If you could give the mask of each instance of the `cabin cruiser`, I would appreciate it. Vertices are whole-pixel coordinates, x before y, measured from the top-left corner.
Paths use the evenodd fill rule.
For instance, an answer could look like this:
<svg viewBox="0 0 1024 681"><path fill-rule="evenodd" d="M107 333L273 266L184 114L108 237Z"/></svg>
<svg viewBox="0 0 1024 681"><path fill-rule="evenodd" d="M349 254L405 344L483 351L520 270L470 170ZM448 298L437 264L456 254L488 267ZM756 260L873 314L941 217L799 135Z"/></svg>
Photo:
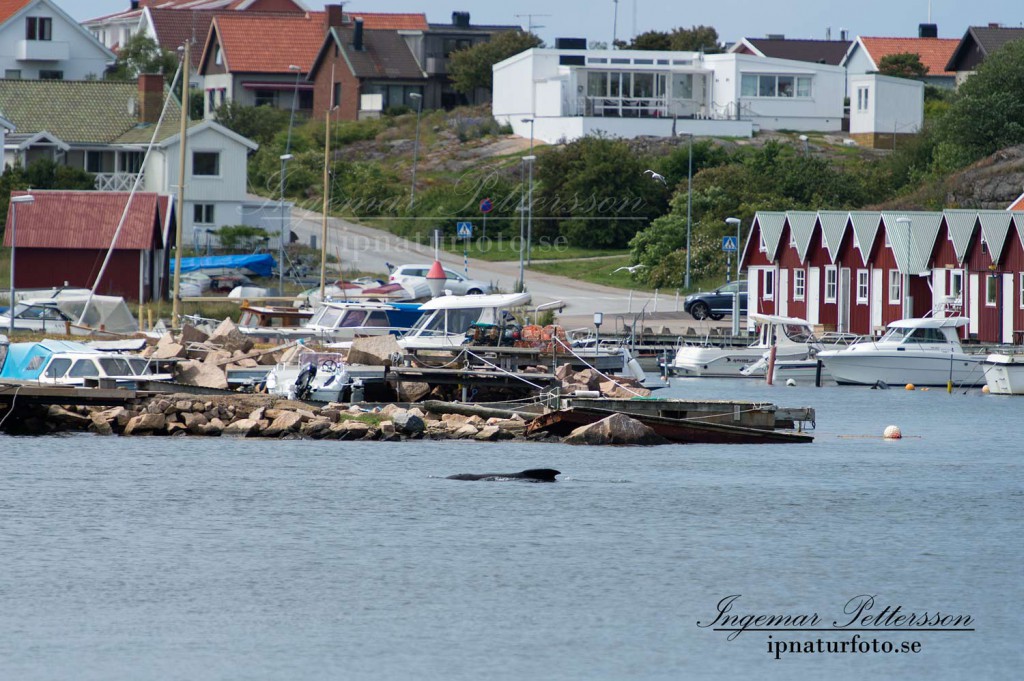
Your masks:
<svg viewBox="0 0 1024 681"><path fill-rule="evenodd" d="M150 360L143 357L102 351L78 342L54 340L44 340L39 342L5 343L6 338L0 335L0 379L64 386L82 386L88 383L98 383L102 380L111 381L119 387L134 387L141 383L152 381L168 381L172 379L171 374L156 374Z"/></svg>
<svg viewBox="0 0 1024 681"><path fill-rule="evenodd" d="M513 319L510 309L528 304L532 298L528 292L510 294L466 295L443 295L426 302L421 306L422 316L408 333L398 339L398 344L405 350L445 350L458 348L468 342L476 329L503 328Z"/></svg>
<svg viewBox="0 0 1024 681"><path fill-rule="evenodd" d="M358 337L392 334L397 335L407 332L422 315L419 304L402 303L329 301L319 305L315 311L292 308L266 307L244 305L238 326L240 331L249 337L289 341L314 338L334 342L349 342Z"/></svg>
<svg viewBox="0 0 1024 681"><path fill-rule="evenodd" d="M98 330L116 333L134 333L138 331L138 324L122 297L112 296L90 295L88 290L69 290L65 289L36 297L24 297L13 306L14 330L48 333L59 335L92 335ZM0 313L0 328L10 328L10 308Z"/></svg>
<svg viewBox="0 0 1024 681"><path fill-rule="evenodd" d="M1024 395L1024 354L993 353L988 355L982 362L986 382L991 394L1012 395Z"/></svg>
<svg viewBox="0 0 1024 681"><path fill-rule="evenodd" d="M668 370L680 376L737 377L763 375L766 365L762 360L766 353L775 345L777 361L807 358L812 351L820 348L809 322L801 318L754 314L749 317L758 324L757 340L750 345L738 347L725 345L718 346L706 342L699 344L685 344L679 347L674 358L668 365Z"/></svg>
<svg viewBox="0 0 1024 681"><path fill-rule="evenodd" d="M939 386L980 382L982 378L981 356L967 354L963 350L956 330L969 324L969 319L962 317L937 318L928 317L902 319L888 324L886 333L879 340L864 340L844 349L819 352L817 356L833 379L840 384L874 385L878 384L895 385L913 384L923 386Z"/></svg>

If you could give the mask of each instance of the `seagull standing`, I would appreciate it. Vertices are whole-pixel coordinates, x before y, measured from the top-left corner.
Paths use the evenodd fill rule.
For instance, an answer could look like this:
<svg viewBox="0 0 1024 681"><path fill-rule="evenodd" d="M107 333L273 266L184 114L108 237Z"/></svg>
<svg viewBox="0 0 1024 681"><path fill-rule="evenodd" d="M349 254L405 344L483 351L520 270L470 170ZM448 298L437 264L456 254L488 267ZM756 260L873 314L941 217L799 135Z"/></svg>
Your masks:
<svg viewBox="0 0 1024 681"><path fill-rule="evenodd" d="M650 169L644 171L644 175L649 174L653 180L661 182L663 185L667 185L667 182L664 176Z"/></svg>
<svg viewBox="0 0 1024 681"><path fill-rule="evenodd" d="M631 266L623 266L613 270L613 274L624 270L630 273L630 274L634 274L638 269L645 267L644 263Z"/></svg>

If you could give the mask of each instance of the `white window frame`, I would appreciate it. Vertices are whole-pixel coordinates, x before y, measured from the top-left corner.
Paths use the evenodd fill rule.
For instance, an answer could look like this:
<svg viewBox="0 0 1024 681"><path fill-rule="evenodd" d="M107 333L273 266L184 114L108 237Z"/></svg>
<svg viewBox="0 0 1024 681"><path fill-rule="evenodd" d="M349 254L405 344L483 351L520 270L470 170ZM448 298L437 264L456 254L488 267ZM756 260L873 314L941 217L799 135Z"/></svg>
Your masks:
<svg viewBox="0 0 1024 681"><path fill-rule="evenodd" d="M869 108L869 98L870 88L866 86L858 87L857 92L857 111L867 111Z"/></svg>
<svg viewBox="0 0 1024 681"><path fill-rule="evenodd" d="M888 283L888 303L892 305L900 304L902 299L902 275L897 269L889 270Z"/></svg>
<svg viewBox="0 0 1024 681"><path fill-rule="evenodd" d="M1019 307L1024 310L1024 272L1019 272Z"/></svg>
<svg viewBox="0 0 1024 681"><path fill-rule="evenodd" d="M950 270L949 295L955 299L955 301L962 304L963 299L963 295L965 275L963 270ZM959 282L959 286L955 287L954 286L954 281ZM954 294L954 288L959 289Z"/></svg>
<svg viewBox="0 0 1024 681"><path fill-rule="evenodd" d="M836 265L827 265L825 268L825 280L824 303L836 303L838 296L838 270Z"/></svg>
<svg viewBox="0 0 1024 681"><path fill-rule="evenodd" d="M803 268L793 270L793 297L795 301L801 301L805 300L806 292L806 272Z"/></svg>
<svg viewBox="0 0 1024 681"><path fill-rule="evenodd" d="M996 307L998 302L999 280L999 276L994 273L985 275L985 307Z"/></svg>
<svg viewBox="0 0 1024 681"><path fill-rule="evenodd" d="M193 178L212 179L217 179L222 177L223 170L222 165L223 155L221 150L217 149L212 150L196 149L192 151L191 162L192 160L191 175ZM195 170L195 162L197 154L212 154L216 156L217 172L212 174L197 174Z"/></svg>
<svg viewBox="0 0 1024 681"><path fill-rule="evenodd" d="M763 291L762 300L774 300L775 296L775 279L774 275L775 273L773 269L765 269L763 277Z"/></svg>
<svg viewBox="0 0 1024 681"><path fill-rule="evenodd" d="M870 271L866 269L857 269L857 287L856 300L857 304L868 304L870 296Z"/></svg>
<svg viewBox="0 0 1024 681"><path fill-rule="evenodd" d="M747 99L813 99L814 79L812 75L789 73L741 73L740 92L740 97ZM779 83L779 78L791 79L791 94L780 94ZM771 79L771 94L762 94L762 79ZM745 84L749 84L755 82L755 94L744 94Z"/></svg>
<svg viewBox="0 0 1024 681"><path fill-rule="evenodd" d="M193 206L193 224L198 225L215 225L215 204L211 203L195 203ZM196 213L200 213L201 220L196 220Z"/></svg>

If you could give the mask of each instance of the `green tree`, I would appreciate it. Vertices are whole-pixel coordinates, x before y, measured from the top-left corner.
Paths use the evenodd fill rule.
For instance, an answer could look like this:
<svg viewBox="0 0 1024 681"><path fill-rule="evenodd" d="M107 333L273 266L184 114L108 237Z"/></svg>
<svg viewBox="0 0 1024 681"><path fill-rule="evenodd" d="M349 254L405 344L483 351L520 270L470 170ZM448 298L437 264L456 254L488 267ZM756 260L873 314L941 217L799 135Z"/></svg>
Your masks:
<svg viewBox="0 0 1024 681"><path fill-rule="evenodd" d="M542 155L538 160L537 179L540 189L535 189L535 213L554 217L557 224L557 233L566 238L570 245L594 248L624 248L636 232L665 211L669 189L644 174L644 162L623 140L599 136L587 136ZM553 225L541 221L537 226L539 235L550 235Z"/></svg>
<svg viewBox="0 0 1024 681"><path fill-rule="evenodd" d="M929 71L928 67L922 63L919 54L910 52L885 55L880 61L878 67L878 73L882 75L913 79L923 78Z"/></svg>
<svg viewBox="0 0 1024 681"><path fill-rule="evenodd" d="M107 80L136 80L140 74L160 73L164 75L166 80L171 78L178 68L178 58L173 52L161 48L158 43L147 35L140 32L131 36L120 48L113 67L106 75Z"/></svg>
<svg viewBox="0 0 1024 681"><path fill-rule="evenodd" d="M667 32L652 30L638 35L629 43L624 46L627 49L643 50L668 51L672 49L671 44L671 35Z"/></svg>
<svg viewBox="0 0 1024 681"><path fill-rule="evenodd" d="M674 51L694 51L709 54L724 52L724 46L719 43L719 37L716 29L710 26L700 25L687 29L680 27L673 30L670 37L670 49Z"/></svg>
<svg viewBox="0 0 1024 681"><path fill-rule="evenodd" d="M954 101L937 126L936 170L946 171L963 166L1006 147L1024 143L1024 41L1018 40L1007 43L983 62L974 74L961 85Z"/></svg>
<svg viewBox="0 0 1024 681"><path fill-rule="evenodd" d="M268 144L280 133L287 130L290 118L290 111L268 106L253 107L240 104L234 101L227 101L215 110L214 119L219 123L239 134L263 146Z"/></svg>
<svg viewBox="0 0 1024 681"><path fill-rule="evenodd" d="M467 95L479 88L491 90L493 85L492 68L494 64L531 48L544 45L541 39L533 33L516 31L503 31L494 36L491 40L477 44L471 47L453 52L450 56L449 73L454 89L459 92Z"/></svg>

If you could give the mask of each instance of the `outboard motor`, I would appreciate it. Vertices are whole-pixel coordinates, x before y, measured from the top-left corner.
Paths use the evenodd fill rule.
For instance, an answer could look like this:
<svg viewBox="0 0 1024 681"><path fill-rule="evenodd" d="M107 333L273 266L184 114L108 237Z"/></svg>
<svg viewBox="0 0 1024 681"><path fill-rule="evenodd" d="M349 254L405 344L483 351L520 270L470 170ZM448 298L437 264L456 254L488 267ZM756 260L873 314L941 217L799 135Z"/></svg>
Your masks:
<svg viewBox="0 0 1024 681"><path fill-rule="evenodd" d="M294 385L294 390L297 400L308 400L312 392L312 384L317 374L317 367L315 363L309 363L299 374Z"/></svg>

